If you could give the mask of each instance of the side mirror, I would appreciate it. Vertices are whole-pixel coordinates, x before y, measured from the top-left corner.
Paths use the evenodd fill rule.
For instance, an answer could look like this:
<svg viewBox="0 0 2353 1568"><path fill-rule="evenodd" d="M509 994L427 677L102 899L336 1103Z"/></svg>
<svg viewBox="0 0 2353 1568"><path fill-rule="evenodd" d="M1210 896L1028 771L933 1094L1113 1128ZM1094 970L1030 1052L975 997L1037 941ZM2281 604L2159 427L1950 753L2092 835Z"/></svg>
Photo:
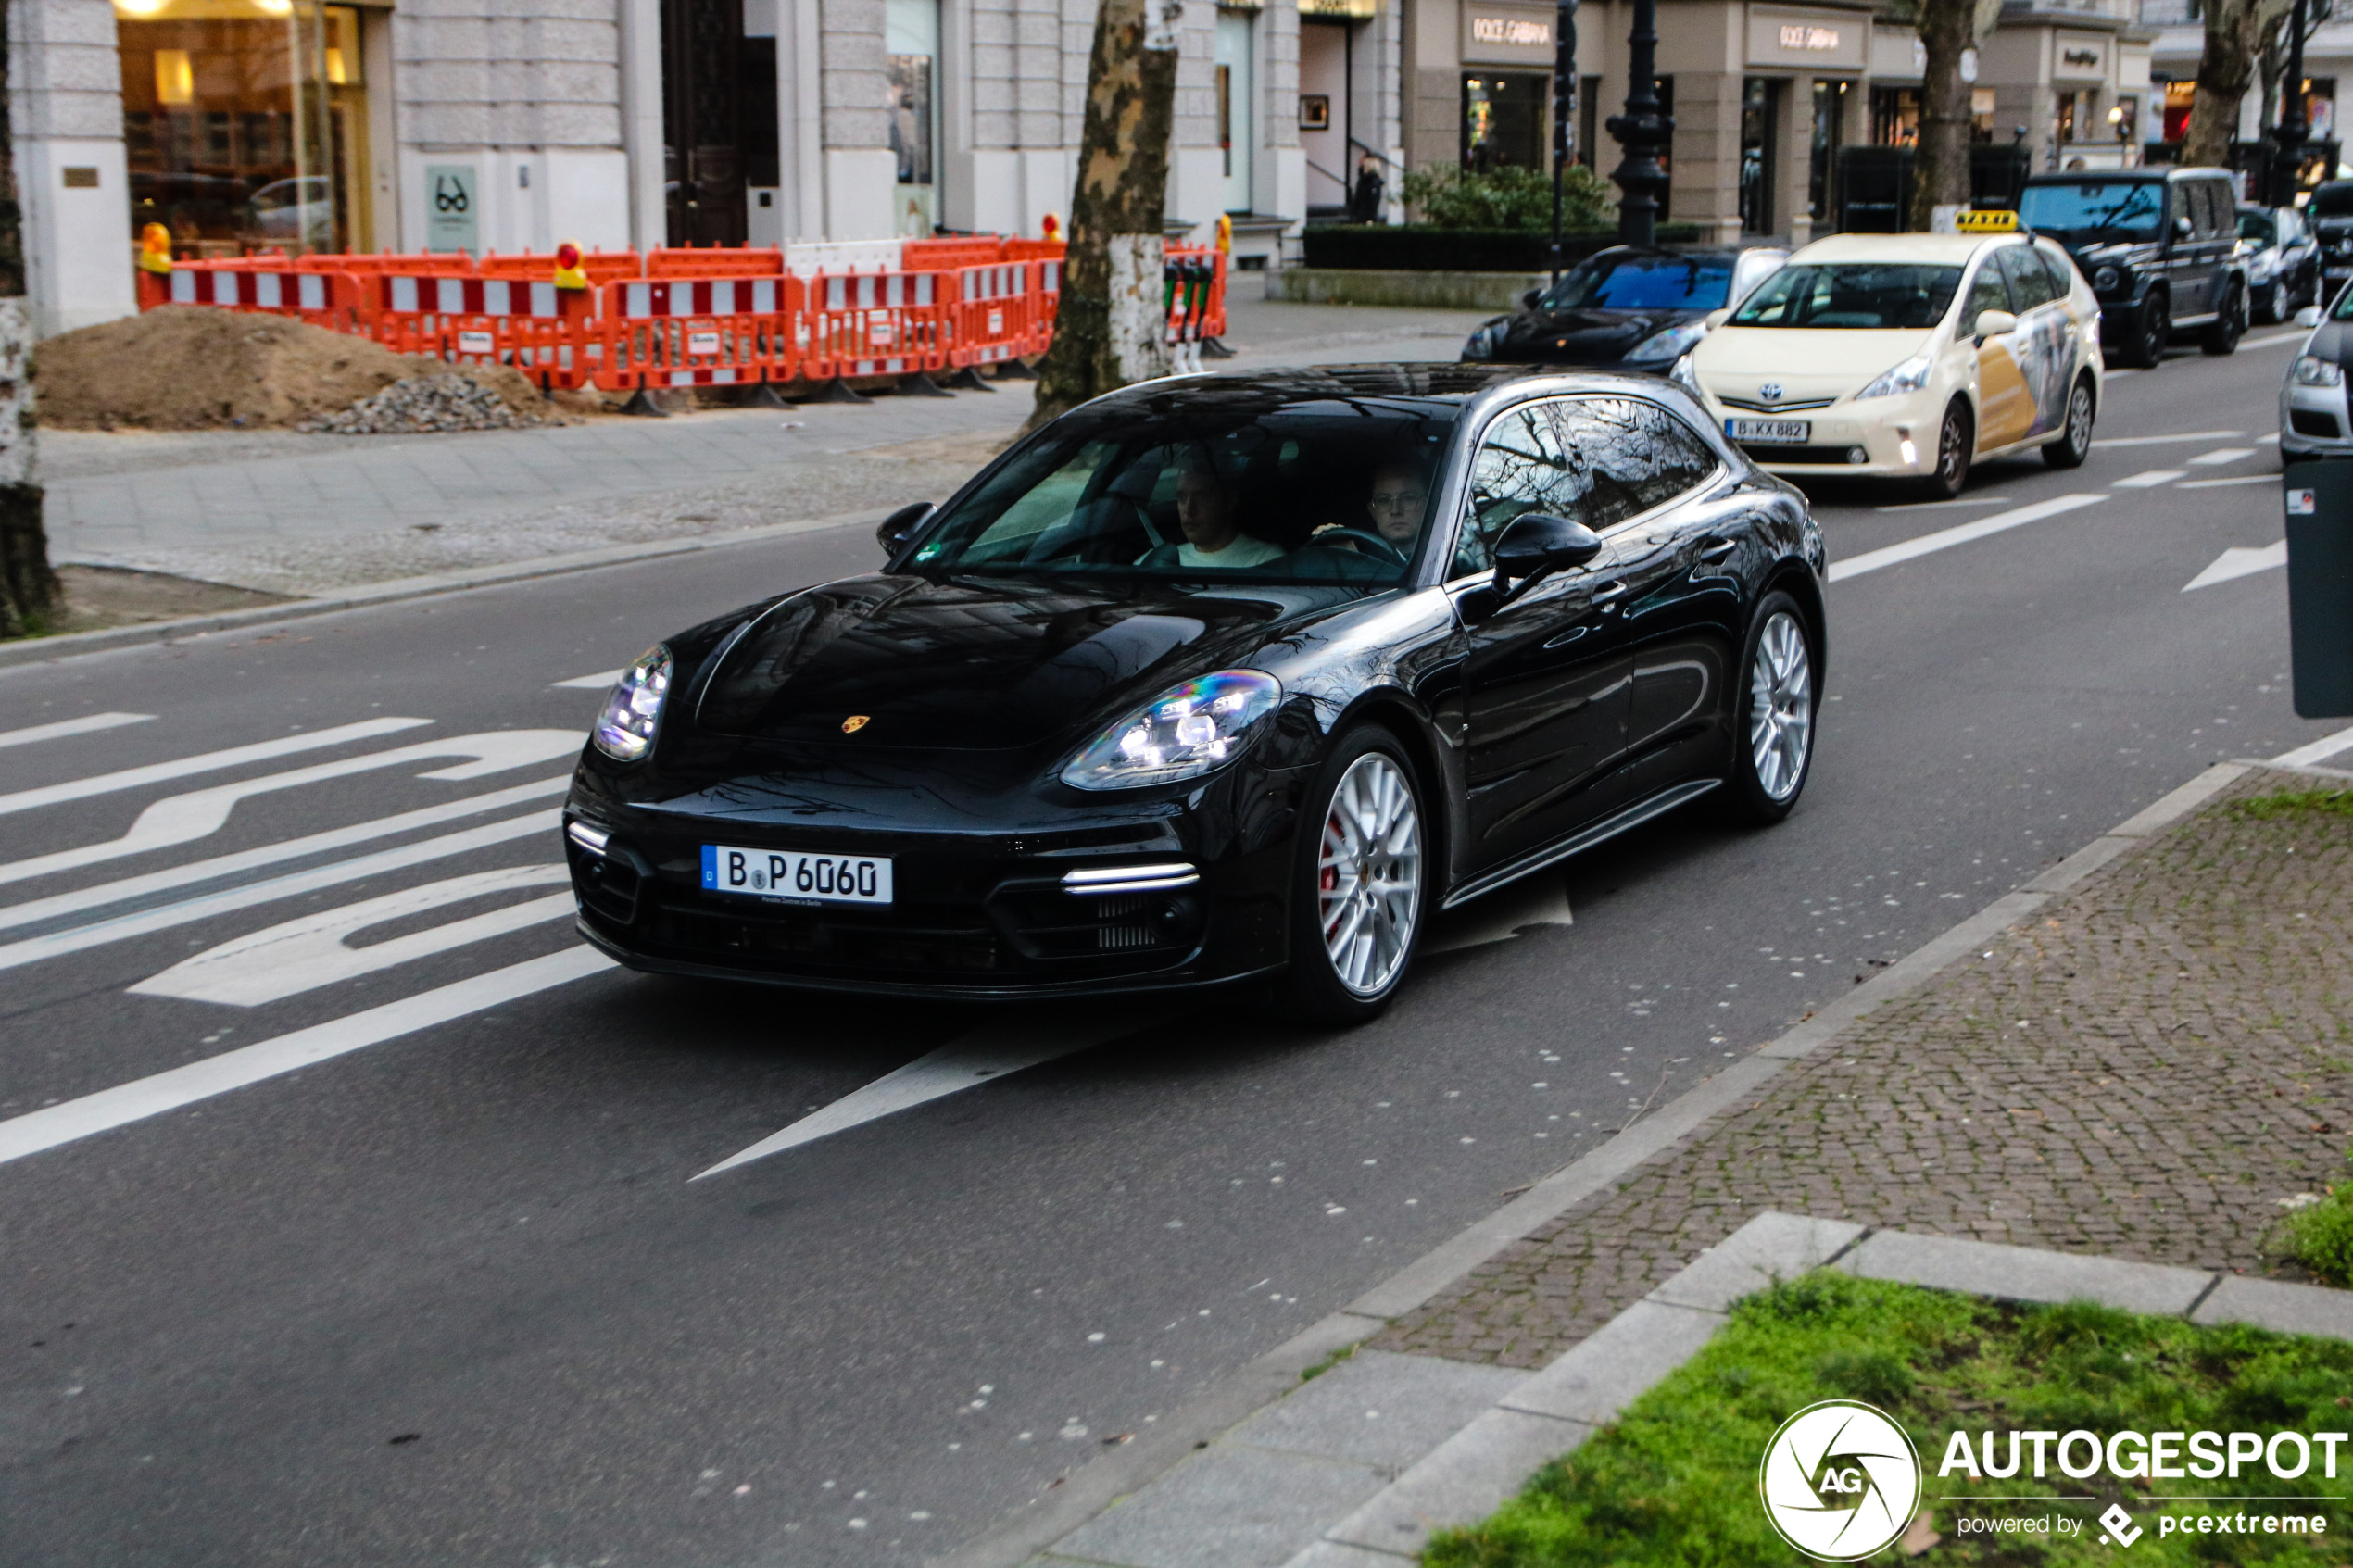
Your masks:
<svg viewBox="0 0 2353 1568"><path fill-rule="evenodd" d="M2017 327L2017 318L2012 312L1988 309L1980 313L1974 324L1973 334L1980 340L2007 334Z"/></svg>
<svg viewBox="0 0 2353 1568"><path fill-rule="evenodd" d="M2176 217L2173 221L2173 233L2177 238L2185 239L2191 238L2195 231L2192 220L2185 215Z"/></svg>
<svg viewBox="0 0 2353 1568"><path fill-rule="evenodd" d="M878 525L875 537L887 557L895 557L907 541L927 519L935 509L935 503L922 502L909 505L892 513Z"/></svg>
<svg viewBox="0 0 2353 1568"><path fill-rule="evenodd" d="M1519 305L1521 308L1531 309L1536 307L1543 293L1541 289L1530 288L1519 295Z"/></svg>
<svg viewBox="0 0 2353 1568"><path fill-rule="evenodd" d="M2293 322L2296 327L2314 327L2319 325L2322 319L2322 312L2318 305L2305 307L2295 313Z"/></svg>
<svg viewBox="0 0 2353 1568"><path fill-rule="evenodd" d="M1720 327L1728 320L1732 311L1727 308L1710 312L1705 319L1705 324L1707 331L1712 332Z"/></svg>
<svg viewBox="0 0 2353 1568"><path fill-rule="evenodd" d="M1552 571L1585 566L1603 552L1605 543L1585 525L1553 514L1531 512L1516 519L1505 528L1494 546L1495 590L1507 596L1514 582L1528 583Z"/></svg>

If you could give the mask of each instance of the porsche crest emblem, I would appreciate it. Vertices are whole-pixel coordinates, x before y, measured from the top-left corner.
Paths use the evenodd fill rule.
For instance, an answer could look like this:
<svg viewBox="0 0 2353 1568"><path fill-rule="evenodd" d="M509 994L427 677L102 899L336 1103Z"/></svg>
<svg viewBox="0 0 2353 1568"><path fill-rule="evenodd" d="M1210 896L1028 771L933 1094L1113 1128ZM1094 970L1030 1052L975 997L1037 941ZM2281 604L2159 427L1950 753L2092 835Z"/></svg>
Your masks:
<svg viewBox="0 0 2353 1568"><path fill-rule="evenodd" d="M870 721L870 717L865 715L853 715L846 718L840 726L844 734L854 734L867 725Z"/></svg>

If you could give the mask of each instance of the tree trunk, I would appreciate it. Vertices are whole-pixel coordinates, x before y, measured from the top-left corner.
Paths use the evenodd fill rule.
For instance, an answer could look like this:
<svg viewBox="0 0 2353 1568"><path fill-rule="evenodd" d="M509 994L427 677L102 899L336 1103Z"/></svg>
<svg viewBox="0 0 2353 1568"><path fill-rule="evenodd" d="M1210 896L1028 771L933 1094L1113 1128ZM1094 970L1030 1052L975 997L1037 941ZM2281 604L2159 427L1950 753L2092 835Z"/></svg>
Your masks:
<svg viewBox="0 0 2353 1568"><path fill-rule="evenodd" d="M1914 159L1910 205L1906 226L1912 231L1931 230L1934 209L1941 206L1966 206L1970 198L1969 151L1971 117L1970 84L1962 80L1963 55L1977 43L1979 0L1921 0L1917 29L1926 52L1919 135Z"/></svg>
<svg viewBox="0 0 2353 1568"><path fill-rule="evenodd" d="M1163 224L1176 65L1176 26L1182 0L1102 0L1093 43L1088 92L1053 341L1041 364L1030 429L1099 395L1168 372L1163 274Z"/></svg>
<svg viewBox="0 0 2353 1568"><path fill-rule="evenodd" d="M25 292L21 211L13 169L12 133L5 107L0 105L0 637L44 630L61 605L61 590L48 558L43 519L43 492L35 481L36 430L32 381L32 321ZM8 50L7 6L0 2L0 80L6 80Z"/></svg>
<svg viewBox="0 0 2353 1568"><path fill-rule="evenodd" d="M2207 0L2203 51L2196 76L2196 89L2180 161L2185 167L2227 167L2231 143L2236 134L2243 97L2254 79L2256 63L2270 33L2288 9L2287 0Z"/></svg>

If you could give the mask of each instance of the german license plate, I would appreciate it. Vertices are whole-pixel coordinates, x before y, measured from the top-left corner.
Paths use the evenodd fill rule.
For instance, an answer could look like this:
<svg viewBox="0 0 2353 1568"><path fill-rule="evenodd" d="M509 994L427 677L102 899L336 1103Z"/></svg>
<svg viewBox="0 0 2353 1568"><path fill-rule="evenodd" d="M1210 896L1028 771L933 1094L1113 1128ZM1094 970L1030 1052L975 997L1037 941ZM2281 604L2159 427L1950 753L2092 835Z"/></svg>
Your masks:
<svg viewBox="0 0 2353 1568"><path fill-rule="evenodd" d="M1736 443L1771 445L1807 445L1810 439L1811 426L1808 420L1734 419L1726 420L1727 435Z"/></svg>
<svg viewBox="0 0 2353 1568"><path fill-rule="evenodd" d="M887 904L892 901L892 861L887 858L705 845L701 848L701 885L706 891L807 902Z"/></svg>

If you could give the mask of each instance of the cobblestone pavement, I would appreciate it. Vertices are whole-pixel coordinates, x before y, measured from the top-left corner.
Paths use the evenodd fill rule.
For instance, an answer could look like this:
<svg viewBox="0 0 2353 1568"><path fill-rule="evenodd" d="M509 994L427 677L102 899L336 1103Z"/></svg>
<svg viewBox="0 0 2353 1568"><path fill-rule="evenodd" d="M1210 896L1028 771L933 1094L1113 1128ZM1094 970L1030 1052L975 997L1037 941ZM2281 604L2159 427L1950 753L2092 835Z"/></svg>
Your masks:
<svg viewBox="0 0 2353 1568"><path fill-rule="evenodd" d="M2258 770L2199 815L2116 862L1910 997L1864 1019L1687 1142L1495 1258L1373 1341L1376 1347L1516 1367L1542 1366L1765 1208L1924 1232L2210 1269L2295 1275L2265 1245L2288 1199L2342 1178L2353 1133L2353 817L2308 812L2257 822L2232 809L2244 797L2331 783L2309 775Z"/></svg>
<svg viewBox="0 0 2353 1568"><path fill-rule="evenodd" d="M951 399L882 397L866 406L807 405L788 410L715 409L658 420L604 418L557 429L429 436L354 437L276 432L48 432L42 455L53 557L61 561L157 570L276 593L305 594L609 546L720 533L769 523L876 512L912 500L942 498L1017 429L1031 408L1030 383L1007 381L996 394L961 394ZM1478 313L1295 305L1236 300L1229 310L1233 366L1453 358Z"/></svg>

